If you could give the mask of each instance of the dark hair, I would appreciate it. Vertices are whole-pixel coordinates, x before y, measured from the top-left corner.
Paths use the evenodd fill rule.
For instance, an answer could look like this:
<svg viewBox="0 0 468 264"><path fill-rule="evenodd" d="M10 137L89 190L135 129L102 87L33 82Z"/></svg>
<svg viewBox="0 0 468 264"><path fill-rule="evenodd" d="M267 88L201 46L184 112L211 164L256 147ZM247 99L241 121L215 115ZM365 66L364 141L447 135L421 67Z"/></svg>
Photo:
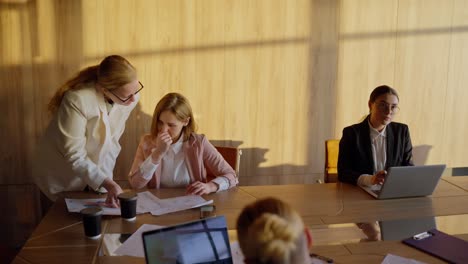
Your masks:
<svg viewBox="0 0 468 264"><path fill-rule="evenodd" d="M375 88L370 95L369 101L370 103L374 103L377 98L382 95L387 94L391 94L396 96L399 101L399 97L397 91L389 86L385 85L382 85Z"/></svg>

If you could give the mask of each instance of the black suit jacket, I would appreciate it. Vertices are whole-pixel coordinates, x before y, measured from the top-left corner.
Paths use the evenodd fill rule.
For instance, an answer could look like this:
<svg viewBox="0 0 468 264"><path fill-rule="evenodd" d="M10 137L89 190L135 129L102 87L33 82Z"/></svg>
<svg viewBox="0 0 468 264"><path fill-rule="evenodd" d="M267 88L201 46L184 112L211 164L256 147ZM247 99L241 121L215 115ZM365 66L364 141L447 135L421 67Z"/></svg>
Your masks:
<svg viewBox="0 0 468 264"><path fill-rule="evenodd" d="M338 169L338 177L341 182L345 182L353 184L357 184L358 177L363 174L373 174L374 164L370 136L370 130L368 121L369 115L363 122L344 128L342 137L339 146ZM408 126L401 123L392 122L386 126L386 145L387 157L385 169L394 166L413 166L412 155L412 146Z"/></svg>

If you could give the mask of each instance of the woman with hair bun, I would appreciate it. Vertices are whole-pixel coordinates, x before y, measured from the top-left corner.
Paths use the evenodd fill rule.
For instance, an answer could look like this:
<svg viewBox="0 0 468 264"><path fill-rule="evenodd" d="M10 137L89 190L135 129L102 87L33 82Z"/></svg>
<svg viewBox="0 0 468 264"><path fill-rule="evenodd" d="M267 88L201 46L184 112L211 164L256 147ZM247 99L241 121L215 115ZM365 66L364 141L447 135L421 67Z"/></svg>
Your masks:
<svg viewBox="0 0 468 264"><path fill-rule="evenodd" d="M278 263L287 264L306 263L310 263L309 249L312 243L312 240L309 229L305 228L302 220L298 213L291 207L282 201L275 198L267 198L256 201L244 208L237 221L237 232L239 244L245 258L245 263L275 264Z"/></svg>

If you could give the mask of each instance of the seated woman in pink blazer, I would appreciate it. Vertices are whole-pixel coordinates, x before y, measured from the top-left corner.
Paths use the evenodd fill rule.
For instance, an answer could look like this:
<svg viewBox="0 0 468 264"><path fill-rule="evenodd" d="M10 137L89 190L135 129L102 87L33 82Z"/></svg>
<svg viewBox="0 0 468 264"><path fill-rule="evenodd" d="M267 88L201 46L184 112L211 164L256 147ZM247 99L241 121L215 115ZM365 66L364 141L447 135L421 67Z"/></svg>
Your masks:
<svg viewBox="0 0 468 264"><path fill-rule="evenodd" d="M238 181L235 172L211 143L202 135L195 133L196 126L191 107L188 101L183 95L176 93L169 93L159 101L154 111L150 134L143 136L139 144L129 176L130 185L136 190L144 187L153 188L169 188L186 187L188 194L201 195L228 189L237 185ZM206 168L210 169L217 178L207 183Z"/></svg>

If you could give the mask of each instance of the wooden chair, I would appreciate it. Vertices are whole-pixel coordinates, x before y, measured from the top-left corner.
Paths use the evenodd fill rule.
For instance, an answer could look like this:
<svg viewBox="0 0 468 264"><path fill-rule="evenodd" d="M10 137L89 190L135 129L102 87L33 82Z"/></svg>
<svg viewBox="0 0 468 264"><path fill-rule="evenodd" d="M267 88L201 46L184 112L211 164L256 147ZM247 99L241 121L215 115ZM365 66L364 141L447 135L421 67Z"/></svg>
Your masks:
<svg viewBox="0 0 468 264"><path fill-rule="evenodd" d="M239 149L234 147L230 147L214 146L223 157L226 161L234 170L238 178L239 175L240 157L242 155L242 151ZM216 177L207 167L207 181L210 181Z"/></svg>
<svg viewBox="0 0 468 264"><path fill-rule="evenodd" d="M339 142L340 140L335 139L325 140L325 160L324 181L326 183L337 182L338 180L337 167L338 160L339 146Z"/></svg>

